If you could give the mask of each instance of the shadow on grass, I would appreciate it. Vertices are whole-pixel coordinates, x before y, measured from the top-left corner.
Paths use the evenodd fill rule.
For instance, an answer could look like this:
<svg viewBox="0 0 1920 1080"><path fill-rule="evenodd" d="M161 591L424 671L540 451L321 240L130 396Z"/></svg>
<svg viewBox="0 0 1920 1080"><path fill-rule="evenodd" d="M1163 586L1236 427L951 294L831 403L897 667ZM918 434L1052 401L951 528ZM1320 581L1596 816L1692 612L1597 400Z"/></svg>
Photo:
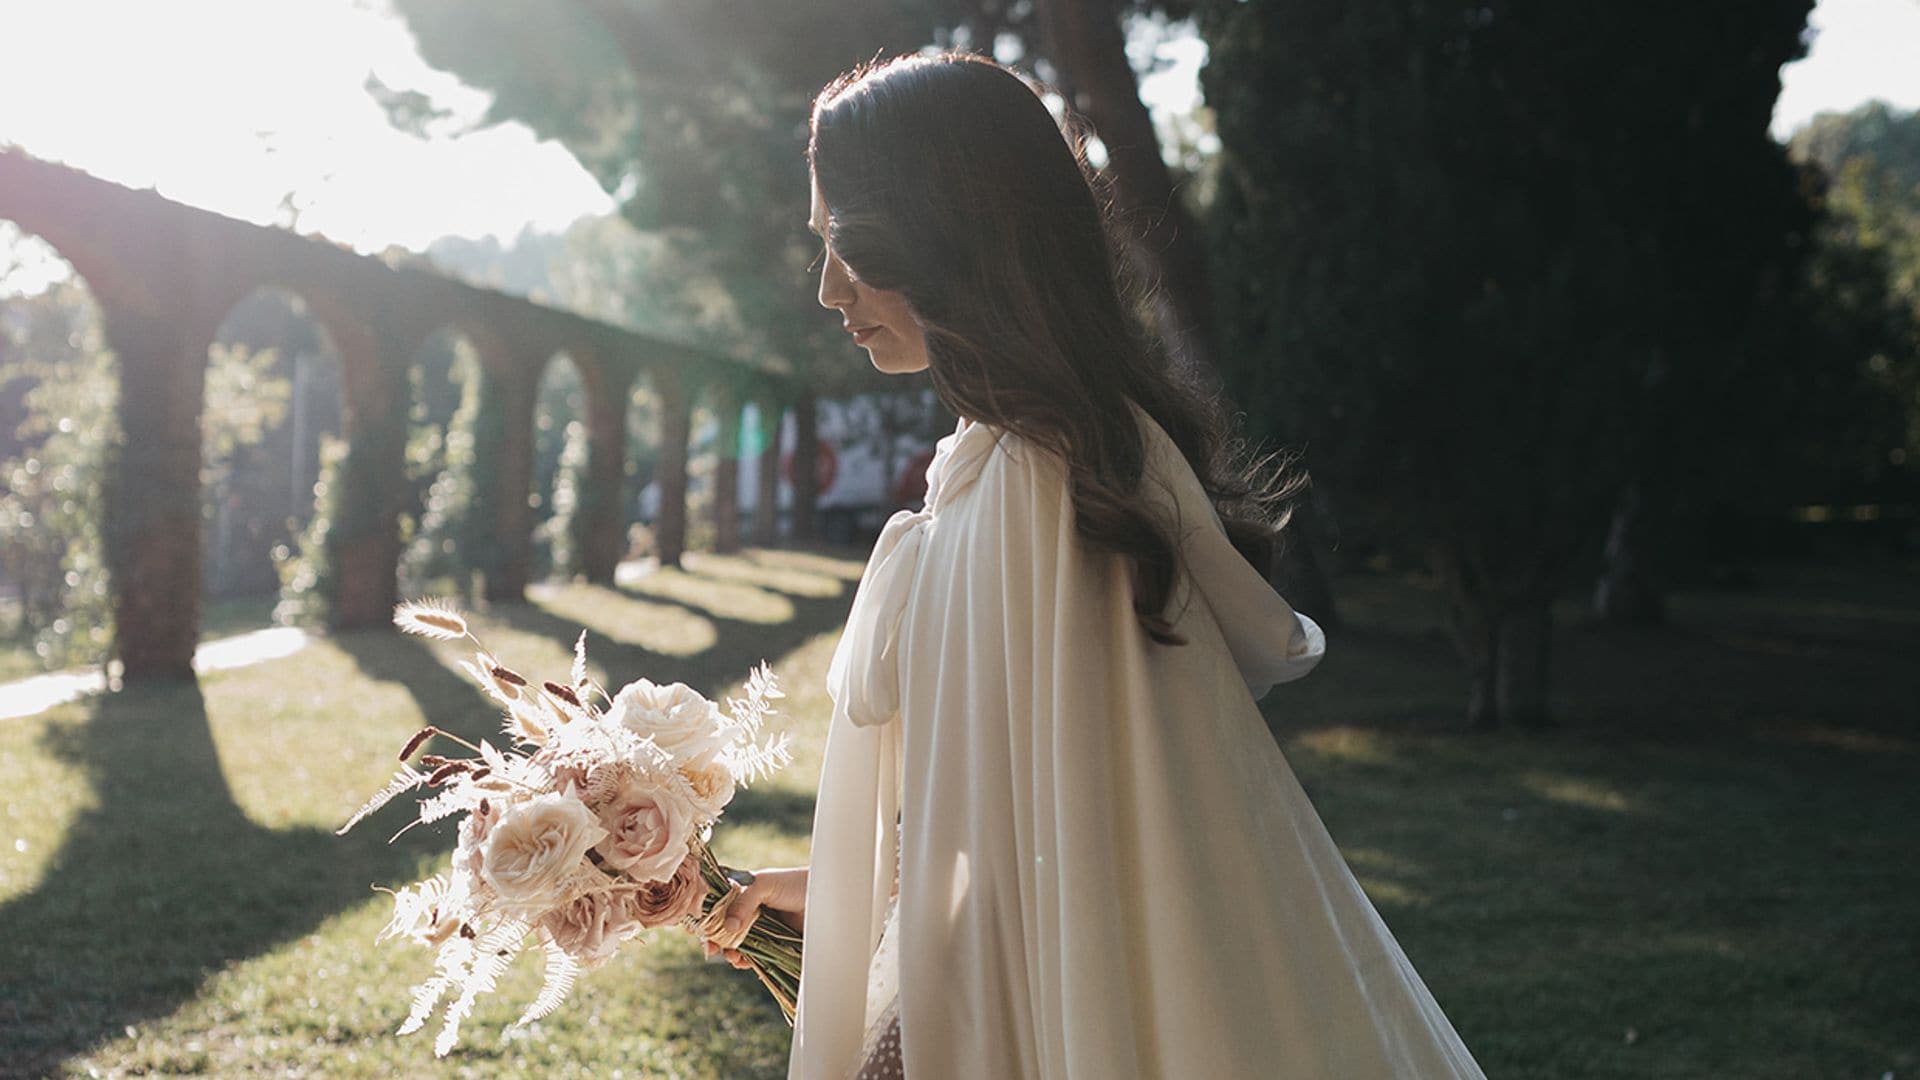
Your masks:
<svg viewBox="0 0 1920 1080"><path fill-rule="evenodd" d="M714 627L715 644L681 656L650 649L602 628L589 635L588 656L607 671L611 683L622 684L644 676L658 683L682 682L711 697L740 680L760 661L775 661L818 635L843 624L852 600L851 584L833 596L806 595L761 585L755 587L783 596L792 609L791 617L775 622L727 617L695 600L636 589L580 585L572 587L590 603L592 594L641 600L648 604L683 609ZM488 609L486 616L516 631L546 637L570 651L582 627L579 622L556 614L550 605L534 602L522 604L499 604Z"/></svg>
<svg viewBox="0 0 1920 1080"><path fill-rule="evenodd" d="M98 698L85 726L53 729L50 753L85 770L97 801L75 820L40 886L0 909L0 1075L42 1075L93 1043L170 1012L197 994L206 978L233 961L257 955L303 935L337 911L367 898L367 882L405 876L433 842L428 836L387 846L374 832L341 838L321 829L271 830L249 821L234 803L213 744L204 700L197 683L134 687Z"/></svg>
<svg viewBox="0 0 1920 1080"><path fill-rule="evenodd" d="M47 754L83 770L96 802L77 816L37 888L0 906L0 1076L37 1076L126 1028L169 1014L201 993L206 980L222 968L297 940L334 914L367 898L367 882L411 878L422 857L445 848L445 838L420 829L389 845L382 829L362 829L341 838L322 828L268 829L249 820L234 801L209 727L207 704L197 683L134 687L96 699L84 725L49 728ZM672 657L616 641L597 641L592 656L616 677L684 681L710 694L737 680L762 659L773 661L844 620L852 590L850 582L833 594L814 587L792 596L793 617L777 624L717 617L690 600L647 599L686 607L717 624L717 643L691 656ZM369 678L404 685L428 723L470 736L494 734L496 710L470 682L441 662L424 642L392 631L366 631L331 638ZM811 823L812 799L806 795L757 788L741 792L729 816L803 833ZM579 627L533 604L496 606L489 616L571 647Z"/></svg>

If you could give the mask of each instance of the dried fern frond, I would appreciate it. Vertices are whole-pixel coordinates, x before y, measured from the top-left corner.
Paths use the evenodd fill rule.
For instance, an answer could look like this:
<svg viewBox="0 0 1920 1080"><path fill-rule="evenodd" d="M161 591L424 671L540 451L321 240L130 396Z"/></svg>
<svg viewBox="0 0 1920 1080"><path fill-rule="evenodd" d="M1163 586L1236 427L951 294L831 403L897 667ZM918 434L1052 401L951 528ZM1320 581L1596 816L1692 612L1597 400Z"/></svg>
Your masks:
<svg viewBox="0 0 1920 1080"><path fill-rule="evenodd" d="M510 917L474 943L472 962L467 966L462 983L460 996L448 1008L443 1026L435 1044L435 1057L445 1057L457 1042L460 1023L469 1015L478 995L493 991L499 978L519 952L530 929L527 923Z"/></svg>
<svg viewBox="0 0 1920 1080"><path fill-rule="evenodd" d="M781 732L766 744L746 744L736 748L728 762L736 781L743 787L786 766L791 760L791 733Z"/></svg>
<svg viewBox="0 0 1920 1080"><path fill-rule="evenodd" d="M394 897L395 909L389 922L375 937L376 944L394 937L410 936L416 928L434 922L433 914L447 896L451 887L451 881L443 875L434 876L397 891L381 889Z"/></svg>
<svg viewBox="0 0 1920 1080"><path fill-rule="evenodd" d="M400 1035L411 1034L422 1029L427 1019L450 987L464 980L475 950L475 941L458 935L444 943L436 956L435 974L417 987L407 1018L397 1030Z"/></svg>
<svg viewBox="0 0 1920 1080"><path fill-rule="evenodd" d="M388 784L363 804L342 827L336 830L336 835L343 835L365 818L402 793L420 787L427 779L427 775L403 763Z"/></svg>
<svg viewBox="0 0 1920 1080"><path fill-rule="evenodd" d="M549 938L545 938L543 945L546 956L546 965L542 990L540 994L508 1031L523 1027L553 1013L563 1002L570 992L577 977L582 970L578 961Z"/></svg>
<svg viewBox="0 0 1920 1080"><path fill-rule="evenodd" d="M451 602L435 597L420 600L408 601L396 605L393 621L403 631L441 640L457 639L469 635L468 624Z"/></svg>
<svg viewBox="0 0 1920 1080"><path fill-rule="evenodd" d="M733 724L741 730L742 738L756 737L765 718L775 712L769 701L784 697L770 668L764 660L750 672L744 684L745 698L728 698L726 702Z"/></svg>
<svg viewBox="0 0 1920 1080"><path fill-rule="evenodd" d="M474 809L483 797L468 784L461 783L438 795L419 804L418 824L426 824L441 820L457 813Z"/></svg>

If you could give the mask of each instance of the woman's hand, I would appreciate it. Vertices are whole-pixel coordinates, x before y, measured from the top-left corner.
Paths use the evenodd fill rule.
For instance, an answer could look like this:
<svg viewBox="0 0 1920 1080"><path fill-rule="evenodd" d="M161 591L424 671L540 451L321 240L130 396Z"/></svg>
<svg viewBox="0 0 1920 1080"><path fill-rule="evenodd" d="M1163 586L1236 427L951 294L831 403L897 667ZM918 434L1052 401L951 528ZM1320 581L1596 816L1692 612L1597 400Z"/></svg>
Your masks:
<svg viewBox="0 0 1920 1080"><path fill-rule="evenodd" d="M803 930L808 878L808 867L788 868L770 868L753 871L753 883L745 887L728 910L724 925L729 932L737 932L740 927L748 925L763 906L783 916L784 920L797 931ZM749 960L736 949L720 949L713 941L702 941L703 949L708 958L719 952L733 967L745 969L750 966Z"/></svg>

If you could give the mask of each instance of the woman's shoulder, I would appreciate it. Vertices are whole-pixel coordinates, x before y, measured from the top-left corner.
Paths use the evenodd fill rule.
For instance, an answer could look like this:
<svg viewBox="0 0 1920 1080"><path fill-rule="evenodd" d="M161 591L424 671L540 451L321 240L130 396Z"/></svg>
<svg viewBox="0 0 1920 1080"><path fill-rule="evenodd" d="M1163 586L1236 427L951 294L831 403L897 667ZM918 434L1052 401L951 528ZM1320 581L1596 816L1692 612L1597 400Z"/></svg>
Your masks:
<svg viewBox="0 0 1920 1080"><path fill-rule="evenodd" d="M1026 437L1013 429L985 421L976 421L955 432L954 457L964 462L969 445L974 449L979 473L993 472L1002 483L1053 490L1062 489L1068 484L1069 465L1058 451ZM1195 498L1210 508L1200 481L1178 446L1146 409L1127 397L1122 403L1133 417L1140 433L1143 454L1142 497L1162 506L1195 507Z"/></svg>

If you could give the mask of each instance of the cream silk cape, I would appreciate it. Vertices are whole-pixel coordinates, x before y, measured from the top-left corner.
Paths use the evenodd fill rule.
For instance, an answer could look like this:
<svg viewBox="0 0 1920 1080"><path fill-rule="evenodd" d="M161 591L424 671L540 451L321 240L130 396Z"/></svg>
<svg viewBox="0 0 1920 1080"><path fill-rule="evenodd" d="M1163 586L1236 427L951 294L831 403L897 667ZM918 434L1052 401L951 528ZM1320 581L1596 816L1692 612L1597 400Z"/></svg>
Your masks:
<svg viewBox="0 0 1920 1080"><path fill-rule="evenodd" d="M1134 406L1148 445L1149 495L1176 524L1186 565L1167 614L1189 645L1154 645L1134 620L1121 560L1092 552L1075 535L1064 471L1057 461L1004 429L964 421L937 445L923 510L897 512L885 526L863 574L827 678L833 705L813 830L804 955L789 1080L845 1080L858 1065L870 960L883 928L900 843L899 998L905 1074L913 1080L1478 1077L1481 1071L1354 879L1254 704L1272 685L1306 675L1325 652L1320 627L1294 611L1231 546L1195 475L1158 424Z"/></svg>

